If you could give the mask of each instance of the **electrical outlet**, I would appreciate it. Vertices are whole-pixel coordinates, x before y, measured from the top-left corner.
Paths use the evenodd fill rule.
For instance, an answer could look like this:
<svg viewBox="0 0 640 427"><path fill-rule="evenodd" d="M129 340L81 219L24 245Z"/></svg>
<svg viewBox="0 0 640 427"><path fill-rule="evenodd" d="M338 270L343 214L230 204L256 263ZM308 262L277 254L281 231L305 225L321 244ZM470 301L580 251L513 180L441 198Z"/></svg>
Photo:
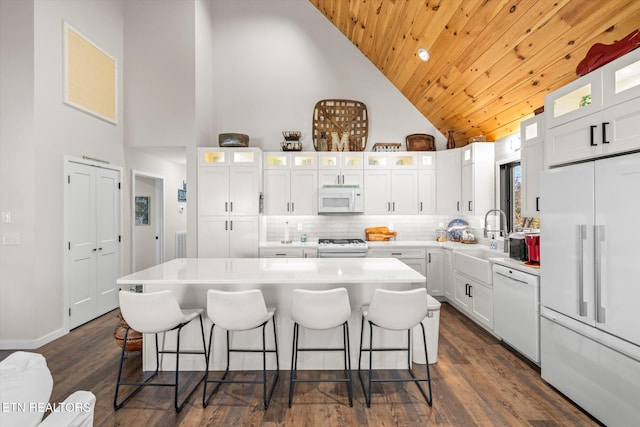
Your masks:
<svg viewBox="0 0 640 427"><path fill-rule="evenodd" d="M1 216L2 220L2 223L9 224L7 223L11 223L11 213L7 211L8 212L2 212Z"/></svg>
<svg viewBox="0 0 640 427"><path fill-rule="evenodd" d="M302 223L298 223L297 225L297 229L298 231L302 231L303 229L303 225Z"/></svg>

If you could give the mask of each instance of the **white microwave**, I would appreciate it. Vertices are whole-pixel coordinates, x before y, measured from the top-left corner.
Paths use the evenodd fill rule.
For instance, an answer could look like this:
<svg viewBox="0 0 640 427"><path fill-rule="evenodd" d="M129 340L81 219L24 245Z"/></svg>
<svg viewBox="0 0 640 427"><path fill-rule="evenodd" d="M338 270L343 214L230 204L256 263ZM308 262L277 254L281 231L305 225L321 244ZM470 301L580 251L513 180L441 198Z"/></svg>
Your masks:
<svg viewBox="0 0 640 427"><path fill-rule="evenodd" d="M343 186L324 186L319 189L318 194L318 213L322 214L331 213L364 213L364 190L358 186L341 185Z"/></svg>

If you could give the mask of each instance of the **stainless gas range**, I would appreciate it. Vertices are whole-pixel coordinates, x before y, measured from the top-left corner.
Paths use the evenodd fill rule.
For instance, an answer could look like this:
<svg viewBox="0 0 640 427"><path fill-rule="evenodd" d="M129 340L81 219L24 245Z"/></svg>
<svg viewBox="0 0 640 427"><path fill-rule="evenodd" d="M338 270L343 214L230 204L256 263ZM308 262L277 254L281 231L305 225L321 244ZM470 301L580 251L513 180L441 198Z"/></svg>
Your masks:
<svg viewBox="0 0 640 427"><path fill-rule="evenodd" d="M318 257L323 258L359 257L367 257L368 245L364 240L360 239L318 239Z"/></svg>

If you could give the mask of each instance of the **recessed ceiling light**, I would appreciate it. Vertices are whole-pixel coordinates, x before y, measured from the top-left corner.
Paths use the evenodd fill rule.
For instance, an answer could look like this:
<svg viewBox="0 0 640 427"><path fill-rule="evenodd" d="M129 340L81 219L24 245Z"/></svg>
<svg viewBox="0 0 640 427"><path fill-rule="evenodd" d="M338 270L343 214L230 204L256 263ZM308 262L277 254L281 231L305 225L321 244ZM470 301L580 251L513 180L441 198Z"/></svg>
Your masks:
<svg viewBox="0 0 640 427"><path fill-rule="evenodd" d="M419 48L417 52L419 58L423 61L428 61L430 57L429 52L425 49L423 48Z"/></svg>

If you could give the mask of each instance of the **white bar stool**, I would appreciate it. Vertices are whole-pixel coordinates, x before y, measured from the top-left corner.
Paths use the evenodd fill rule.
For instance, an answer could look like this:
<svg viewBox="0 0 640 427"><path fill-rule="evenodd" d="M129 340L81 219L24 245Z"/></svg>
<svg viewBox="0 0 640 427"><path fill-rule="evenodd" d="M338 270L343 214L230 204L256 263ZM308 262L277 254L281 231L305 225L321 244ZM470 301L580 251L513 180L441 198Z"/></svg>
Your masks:
<svg viewBox="0 0 640 427"><path fill-rule="evenodd" d="M419 324L422 329L422 336L425 352L425 361L428 360L425 330L422 321L427 316L428 306L427 293L425 287L406 291L395 291L380 289L375 289L370 305L362 307L362 326L360 344L360 350L358 366L358 373L366 399L367 407L371 407L372 383L377 382L414 382L429 405L432 406L432 391L429 364L425 363L426 369L426 378L417 378L412 370L411 357L411 330ZM372 365L372 354L377 351L407 351L407 367L412 378L396 379L389 379L373 378ZM407 331L408 338L406 347L396 348L375 348L373 341L373 326L393 331ZM369 352L368 389L365 385L362 376L361 364L363 352ZM369 326L369 348L363 348L363 341L365 325L365 318ZM427 396L420 382L427 382L429 392Z"/></svg>
<svg viewBox="0 0 640 427"><path fill-rule="evenodd" d="M208 355L203 394L203 407L207 406L209 401L222 383L240 383L263 384L263 395L264 409L268 408L279 374L279 366L277 340L275 320L275 308L268 310L261 291L255 288L254 290L227 292L229 291L207 290L207 314L212 323L210 331ZM242 353L261 353L263 361L263 376L261 380L226 380L229 370L230 356L231 352ZM209 379L209 360L212 354L213 331L216 326L226 330L227 356L226 370L220 379ZM230 331L247 331L262 327L262 349L230 348ZM276 362L275 377L267 395L267 380L266 353L274 353ZM266 349L265 328L270 319L272 321L274 337L275 349ZM207 397L207 383L215 383L217 384Z"/></svg>
<svg viewBox="0 0 640 427"><path fill-rule="evenodd" d="M125 291L119 291L119 303L122 316L129 326L126 330L120 358L114 401L114 410L119 409L145 386L167 386L174 387L174 405L177 413L182 409L187 400L205 377L200 378L182 402L178 403L179 375L179 365L180 355L187 354L203 354L206 363L206 347L202 317L203 309L182 310L179 306L177 300L169 290L150 293L140 293ZM143 333L155 334L156 368L154 373L143 382L129 382L121 380L123 364L128 334L131 328ZM180 335L183 327L196 318L199 318L203 345L202 351L188 351L180 350ZM159 372L159 354L176 354L175 383L160 383L150 382ZM176 350L158 350L158 334L174 330L177 330ZM119 389L121 385L138 385L122 402L118 403Z"/></svg>
<svg viewBox="0 0 640 427"><path fill-rule="evenodd" d="M288 404L291 408L295 382L346 382L349 396L349 405L353 407L352 377L351 372L348 319L351 315L351 311L348 294L346 288L336 288L338 289L316 291L297 289L293 290L291 316L294 322L293 335L292 358ZM342 351L344 355L345 378L331 379L321 379L317 378L307 379L297 379L297 373L298 351ZM311 330L325 330L334 328L342 326L343 336L343 348L299 348L299 327Z"/></svg>

